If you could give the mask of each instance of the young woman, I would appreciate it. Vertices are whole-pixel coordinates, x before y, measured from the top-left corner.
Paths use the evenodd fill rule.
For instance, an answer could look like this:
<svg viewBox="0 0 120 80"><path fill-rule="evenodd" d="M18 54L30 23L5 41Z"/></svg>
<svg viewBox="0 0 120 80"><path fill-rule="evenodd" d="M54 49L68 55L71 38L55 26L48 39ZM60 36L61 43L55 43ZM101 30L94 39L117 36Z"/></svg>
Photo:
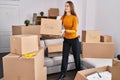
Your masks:
<svg viewBox="0 0 120 80"><path fill-rule="evenodd" d="M76 69L76 71L78 71L82 69L81 67L80 56L81 50L81 46L79 41L77 32L78 30L78 19L74 10L74 6L72 2L71 1L67 1L65 4L65 9L64 14L61 19L62 19L62 22L65 29L64 36L63 48L62 61L61 70L61 74L58 80L63 80L66 75L67 72L68 58L71 47L72 49L72 50L74 58Z"/></svg>

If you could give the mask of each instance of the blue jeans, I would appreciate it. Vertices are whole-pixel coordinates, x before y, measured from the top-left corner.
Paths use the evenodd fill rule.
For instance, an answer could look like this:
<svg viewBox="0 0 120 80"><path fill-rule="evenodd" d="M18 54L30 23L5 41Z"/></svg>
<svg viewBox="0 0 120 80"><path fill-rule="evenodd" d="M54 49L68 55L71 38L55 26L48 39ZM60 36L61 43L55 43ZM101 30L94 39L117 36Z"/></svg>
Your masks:
<svg viewBox="0 0 120 80"><path fill-rule="evenodd" d="M82 69L81 66L80 54L81 52L81 45L78 38L70 39L68 39L64 38L63 47L62 60L61 70L61 74L66 75L67 71L68 62L68 58L70 51L71 47L72 49L73 55L75 63L76 69L76 71L78 71Z"/></svg>

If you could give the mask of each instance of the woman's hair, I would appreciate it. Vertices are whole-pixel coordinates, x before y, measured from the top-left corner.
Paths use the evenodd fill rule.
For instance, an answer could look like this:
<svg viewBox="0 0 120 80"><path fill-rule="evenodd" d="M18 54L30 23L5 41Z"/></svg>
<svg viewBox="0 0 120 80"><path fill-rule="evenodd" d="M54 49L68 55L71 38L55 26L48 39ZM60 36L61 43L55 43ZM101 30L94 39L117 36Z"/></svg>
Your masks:
<svg viewBox="0 0 120 80"><path fill-rule="evenodd" d="M66 4L67 2L70 6L71 14L75 16L77 16L75 10L74 9L74 5L72 1L67 1ZM64 10L63 19L66 15L66 12Z"/></svg>

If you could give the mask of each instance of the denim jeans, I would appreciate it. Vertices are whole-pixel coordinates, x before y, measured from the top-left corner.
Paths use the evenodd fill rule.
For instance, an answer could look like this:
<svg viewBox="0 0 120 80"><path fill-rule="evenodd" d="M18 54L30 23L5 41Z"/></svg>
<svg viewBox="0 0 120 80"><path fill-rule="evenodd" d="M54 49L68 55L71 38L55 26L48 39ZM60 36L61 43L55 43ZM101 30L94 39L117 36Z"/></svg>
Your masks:
<svg viewBox="0 0 120 80"><path fill-rule="evenodd" d="M72 49L73 55L75 63L76 68L76 72L77 71L81 70L81 62L80 57L81 49L81 45L78 38L70 39L68 39L64 38L63 47L62 60L61 70L61 74L66 75L67 71L68 62L68 58L70 51L71 47Z"/></svg>

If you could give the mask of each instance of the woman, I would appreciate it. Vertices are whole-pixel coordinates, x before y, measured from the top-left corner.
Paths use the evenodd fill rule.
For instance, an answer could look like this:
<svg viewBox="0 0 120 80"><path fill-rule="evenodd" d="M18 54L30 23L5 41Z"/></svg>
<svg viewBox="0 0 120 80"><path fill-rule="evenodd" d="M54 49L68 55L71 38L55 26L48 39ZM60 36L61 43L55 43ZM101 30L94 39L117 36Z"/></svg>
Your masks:
<svg viewBox="0 0 120 80"><path fill-rule="evenodd" d="M72 49L72 50L74 58L76 69L76 71L78 71L82 69L81 67L80 58L81 48L80 43L78 37L77 30L78 32L78 20L76 14L74 10L74 6L72 2L71 1L67 1L65 4L65 9L64 14L61 19L62 19L62 22L65 29L64 37L63 48L62 62L61 69L61 74L58 80L63 80L66 75L67 72L68 58L71 47Z"/></svg>

